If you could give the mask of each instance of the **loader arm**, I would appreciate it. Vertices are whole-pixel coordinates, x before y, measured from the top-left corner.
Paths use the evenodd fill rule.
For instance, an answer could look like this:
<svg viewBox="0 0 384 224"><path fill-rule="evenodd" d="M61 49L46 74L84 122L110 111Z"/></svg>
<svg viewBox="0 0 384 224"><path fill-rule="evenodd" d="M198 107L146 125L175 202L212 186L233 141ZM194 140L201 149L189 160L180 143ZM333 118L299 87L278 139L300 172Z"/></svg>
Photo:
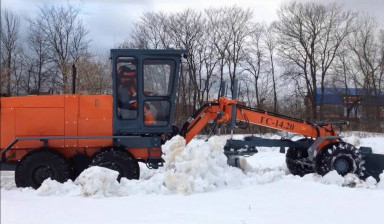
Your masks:
<svg viewBox="0 0 384 224"><path fill-rule="evenodd" d="M252 124L268 127L273 129L285 131L302 135L306 137L315 138L330 136L339 136L333 128L332 124L321 125L317 125L307 121L286 116L266 111L245 106L237 104L237 100L231 100L225 97L220 97L218 101L206 104L199 109L184 125L180 133L185 138L187 143L196 135L211 121L218 123L227 122L231 120L232 105L236 104L236 120L241 121L248 122Z"/></svg>
<svg viewBox="0 0 384 224"><path fill-rule="evenodd" d="M316 138L330 136L338 136L338 134L333 128L333 124L318 125L307 121L286 116L262 110L252 108L240 105L236 105L236 120L248 122L257 125L268 127L274 129L302 135L306 137Z"/></svg>
<svg viewBox="0 0 384 224"><path fill-rule="evenodd" d="M220 117L219 111L220 112L219 104L215 102L213 103L209 103L204 105L191 117L185 122L180 132L180 135L184 137L186 140L187 145L210 121Z"/></svg>

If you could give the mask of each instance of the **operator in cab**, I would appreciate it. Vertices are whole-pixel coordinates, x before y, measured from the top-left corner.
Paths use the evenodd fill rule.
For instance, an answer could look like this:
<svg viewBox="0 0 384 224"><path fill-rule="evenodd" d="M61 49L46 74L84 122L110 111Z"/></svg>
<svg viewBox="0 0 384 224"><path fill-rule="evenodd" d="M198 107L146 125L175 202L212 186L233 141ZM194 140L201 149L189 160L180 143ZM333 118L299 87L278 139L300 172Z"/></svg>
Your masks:
<svg viewBox="0 0 384 224"><path fill-rule="evenodd" d="M130 67L124 65L119 67L117 71L119 83L118 84L118 105L119 111L118 109L119 116L123 119L132 119L136 118L137 114L137 77L136 68ZM152 124L155 122L153 117L149 106L145 104L144 107L144 121L145 125Z"/></svg>

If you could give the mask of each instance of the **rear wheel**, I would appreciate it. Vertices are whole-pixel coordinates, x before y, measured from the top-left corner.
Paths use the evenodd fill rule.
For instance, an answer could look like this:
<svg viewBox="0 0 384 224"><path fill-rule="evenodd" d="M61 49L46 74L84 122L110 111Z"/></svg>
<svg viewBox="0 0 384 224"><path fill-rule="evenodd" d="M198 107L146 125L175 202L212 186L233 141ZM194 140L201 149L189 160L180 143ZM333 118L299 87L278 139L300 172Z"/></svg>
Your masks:
<svg viewBox="0 0 384 224"><path fill-rule="evenodd" d="M333 170L336 170L339 174L343 176L349 173L353 173L359 176L359 177L363 177L364 163L362 156L359 151L356 147L350 144L343 142L337 142L324 147L319 153L316 157L315 162L316 172L321 175L324 175Z"/></svg>
<svg viewBox="0 0 384 224"><path fill-rule="evenodd" d="M121 178L124 177L128 179L139 179L140 174L140 170L139 165L137 161L128 151L121 149L112 148L108 148L102 150L94 155L91 162L90 166L99 166L111 169L119 172L118 180L120 181Z"/></svg>
<svg viewBox="0 0 384 224"><path fill-rule="evenodd" d="M32 187L36 189L39 188L44 180L50 178L57 181L62 183L68 180L70 176L70 169L69 165L64 157L60 154L52 150L47 150L39 150L33 151L24 156L18 163L16 167L15 174L15 181L17 187Z"/></svg>
<svg viewBox="0 0 384 224"><path fill-rule="evenodd" d="M313 166L309 165L311 163L308 158L308 148L295 147L291 147L287 149L286 158L286 163L289 171L294 175L304 176L305 175L309 173L313 173L314 171ZM307 142L311 143L314 141L311 139L301 139L297 141L303 142Z"/></svg>

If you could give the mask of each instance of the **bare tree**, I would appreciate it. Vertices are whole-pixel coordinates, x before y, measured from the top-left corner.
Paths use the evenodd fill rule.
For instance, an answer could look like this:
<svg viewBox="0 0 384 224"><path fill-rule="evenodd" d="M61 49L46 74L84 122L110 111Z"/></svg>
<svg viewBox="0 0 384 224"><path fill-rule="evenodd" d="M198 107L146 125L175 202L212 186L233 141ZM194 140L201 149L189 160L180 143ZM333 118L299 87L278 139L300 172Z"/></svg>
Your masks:
<svg viewBox="0 0 384 224"><path fill-rule="evenodd" d="M239 79L244 89L240 93L239 97L246 100L252 105L257 107L272 108L275 112L280 111L303 116L308 115L307 119L314 120L323 118L325 87L332 82L347 86L360 84L373 87L373 78L365 79L359 74L358 55L351 57L352 49L346 49L347 39L351 36L353 29L352 25L356 17L354 13L342 10L341 6L335 3L325 5L321 3L313 2L298 3L292 2L282 5L278 13L278 20L269 26L252 23L253 14L252 10L235 7L215 8L208 9L201 13L189 9L182 12L169 14L149 12L144 14L139 22L135 23L133 32L122 47L163 49L170 47L189 50L189 55L179 80L178 106L182 105L183 113L197 108L212 97L212 90L218 87L223 80L231 80L231 87L234 79ZM379 57L380 51L384 51L384 44L380 45L380 38L384 39L384 34L375 35L375 84L379 92L383 87L382 79L384 63L380 63ZM293 92L281 97L283 101L279 101L279 90L288 88ZM357 41L354 45L357 51L361 53L361 45ZM276 67L281 66L285 70L277 75ZM284 101L293 97L292 104ZM299 111L305 108L308 112ZM363 63L365 68L369 63ZM305 106L301 102L304 98Z"/></svg>
<svg viewBox="0 0 384 224"><path fill-rule="evenodd" d="M262 25L258 23L254 23L252 27L253 27L247 49L245 50L246 56L244 57L244 61L242 66L245 71L253 77L251 81L254 85L255 94L256 100L256 107L262 108L265 97L261 97L260 90L260 80L265 60L264 59L265 56L263 51L262 42L262 36L264 31Z"/></svg>
<svg viewBox="0 0 384 224"><path fill-rule="evenodd" d="M14 55L16 56L12 61L13 66L12 72L12 76L13 84L11 90L11 91L14 95L18 96L21 94L25 94L23 86L24 76L24 72L27 68L27 66L25 62L25 55L21 47L19 46L15 49L17 49L17 53Z"/></svg>
<svg viewBox="0 0 384 224"><path fill-rule="evenodd" d="M273 110L276 114L278 112L278 108L277 91L276 84L277 80L275 68L275 53L277 45L276 40L276 32L274 31L274 27L272 23L271 25L267 26L268 25L264 25L263 41L265 45L266 49L268 53L268 61L267 59L270 69L270 73L272 77L273 97Z"/></svg>
<svg viewBox="0 0 384 224"><path fill-rule="evenodd" d="M333 62L340 45L351 32L351 25L355 15L350 12L343 12L340 6L335 3L327 5L312 2L304 3L291 2L282 6L278 12L279 20L274 24L279 34L279 53L284 59L293 63L302 70L302 76L305 80L308 96L311 106L311 120L318 120L316 95L317 97L317 89L320 85L321 90L320 107L320 119L322 115L325 80L328 70Z"/></svg>
<svg viewBox="0 0 384 224"><path fill-rule="evenodd" d="M211 92L212 86L216 83L215 81L216 75L215 75L220 59L221 58L217 57L216 50L214 46L210 44L206 43L205 46L204 60L205 72L206 74L204 80L204 90L206 94L205 95L205 101L209 101L211 96L210 94Z"/></svg>
<svg viewBox="0 0 384 224"><path fill-rule="evenodd" d="M343 47L340 47L338 52L336 56L334 65L332 66L333 68L334 73L331 78L332 82L332 86L336 89L341 86L344 88L344 92L342 94L346 95L344 96L350 95L350 88L352 84L353 86L352 77L352 70L351 59L350 61L349 56L352 52L345 46L341 46ZM354 105L347 104L346 113L346 117L348 121L350 118L350 113L353 108ZM339 96L342 97L342 95Z"/></svg>
<svg viewBox="0 0 384 224"><path fill-rule="evenodd" d="M15 60L17 56L19 44L18 42L20 38L19 34L20 26L20 18L13 12L9 10L3 9L1 15L1 50L1 54L2 64L4 68L1 72L0 79L0 96L2 93L2 88L5 84L5 94L9 96L12 94L11 89L11 75L15 72L16 66L15 68L16 63Z"/></svg>
<svg viewBox="0 0 384 224"><path fill-rule="evenodd" d="M198 13L189 9L179 13L177 13L170 16L169 33L175 46L179 48L188 50L189 56L187 59L188 68L188 78L193 88L191 95L192 95L192 101L188 104L193 104L193 108L197 109L197 108L202 102L203 97L201 91L203 86L201 82L202 80L204 64L203 65L205 51L204 50L204 42L206 33L204 29L205 25L205 20L202 16L202 13Z"/></svg>
<svg viewBox="0 0 384 224"><path fill-rule="evenodd" d="M140 21L134 24L133 30L128 39L122 43L122 47L134 48L149 49L164 49L170 47L171 45L168 28L169 19L167 15L161 12L146 12L140 17Z"/></svg>
<svg viewBox="0 0 384 224"><path fill-rule="evenodd" d="M104 94L111 93L112 87L112 81L110 75L110 63L108 60L102 61L97 61L86 58L81 58L77 64L77 70L79 75L77 82L78 83L77 87L77 91L82 93L93 94Z"/></svg>
<svg viewBox="0 0 384 224"><path fill-rule="evenodd" d="M321 35L319 48L320 66L320 75L321 79L320 84L321 88L320 107L320 118L323 119L323 106L324 94L325 82L326 76L333 63L335 58L342 43L346 40L353 30L352 25L357 15L349 11L343 13L341 6L336 4L332 4L325 8L328 12L323 14L327 17L324 22L325 29L324 32L320 32Z"/></svg>
<svg viewBox="0 0 384 224"><path fill-rule="evenodd" d="M383 79L383 69L384 57L383 53L384 41L383 31L378 32L377 27L377 23L374 17L365 16L360 19L356 24L356 30L350 42L350 48L354 53L355 57L355 64L361 73L360 86L364 87L369 93L373 93L375 96L379 96L382 87Z"/></svg>
<svg viewBox="0 0 384 224"><path fill-rule="evenodd" d="M371 125L370 129L378 127L376 122L380 122L380 105L382 100L381 98L384 88L384 37L383 30L378 30L377 20L374 17L363 15L355 22L355 31L349 42L349 48L353 53L350 58L352 66L356 71L354 78L356 85L363 89L364 93L363 109L368 113L370 118L365 122L367 125Z"/></svg>
<svg viewBox="0 0 384 224"><path fill-rule="evenodd" d="M29 28L28 41L27 39L30 54L27 58L26 64L29 65L26 76L26 89L27 93L32 94L40 94L43 90L45 86L46 82L52 74L52 61L49 54L49 45L48 41L45 36L44 29L41 19L37 18L39 19L33 20L29 19Z"/></svg>
<svg viewBox="0 0 384 224"><path fill-rule="evenodd" d="M44 41L47 41L49 49L49 55L51 59L56 65L60 73L61 85L61 91L67 94L70 90L69 85L72 64L76 64L82 57L87 57L88 55L87 49L88 49L89 40L87 37L88 32L82 23L79 14L79 9L69 4L65 6L46 6L41 7L38 17L39 24L42 28Z"/></svg>
<svg viewBox="0 0 384 224"><path fill-rule="evenodd" d="M219 69L219 83L221 88L221 84L224 80L224 69L227 64L227 53L230 43L230 38L226 24L227 8L221 8L217 9L212 8L210 9L204 10L208 20L207 29L209 35L207 44L211 45L217 57ZM218 94L220 94L220 90L219 88Z"/></svg>
<svg viewBox="0 0 384 224"><path fill-rule="evenodd" d="M231 82L231 90L233 90L233 84L237 74L239 64L241 60L245 57L244 48L246 44L246 40L249 36L251 32L251 21L253 16L253 12L249 9L244 9L237 7L226 8L226 15L224 23L226 28L228 29L229 37L229 45L227 49L228 70Z"/></svg>

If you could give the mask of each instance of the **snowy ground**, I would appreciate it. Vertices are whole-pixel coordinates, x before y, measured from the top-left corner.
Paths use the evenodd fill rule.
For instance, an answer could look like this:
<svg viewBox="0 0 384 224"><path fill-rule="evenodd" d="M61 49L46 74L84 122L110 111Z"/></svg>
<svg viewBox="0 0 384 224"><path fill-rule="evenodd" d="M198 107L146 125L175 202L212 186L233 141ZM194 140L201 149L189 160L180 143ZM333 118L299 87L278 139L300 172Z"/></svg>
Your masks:
<svg viewBox="0 0 384 224"><path fill-rule="evenodd" d="M342 177L334 173L321 177L315 174L306 175L302 178L290 175L286 169L284 155L279 153L278 149L260 148L259 153L246 159L245 171L227 166L221 150L225 139L215 137L206 142L202 140L194 140L185 147L182 139L173 139L164 147L166 166L158 170L150 170L141 164L141 179L132 181L122 179L121 184L114 180L116 172L97 167L86 170L75 182L69 181L63 185L47 179L38 190L16 188L13 179L13 172L1 172L1 223L163 223L309 223L384 223L383 207L384 201L384 182L377 183L372 177L362 182L352 175ZM344 133L345 140L358 146L371 146L375 152L384 154L384 134ZM275 138L279 136L269 136Z"/></svg>

